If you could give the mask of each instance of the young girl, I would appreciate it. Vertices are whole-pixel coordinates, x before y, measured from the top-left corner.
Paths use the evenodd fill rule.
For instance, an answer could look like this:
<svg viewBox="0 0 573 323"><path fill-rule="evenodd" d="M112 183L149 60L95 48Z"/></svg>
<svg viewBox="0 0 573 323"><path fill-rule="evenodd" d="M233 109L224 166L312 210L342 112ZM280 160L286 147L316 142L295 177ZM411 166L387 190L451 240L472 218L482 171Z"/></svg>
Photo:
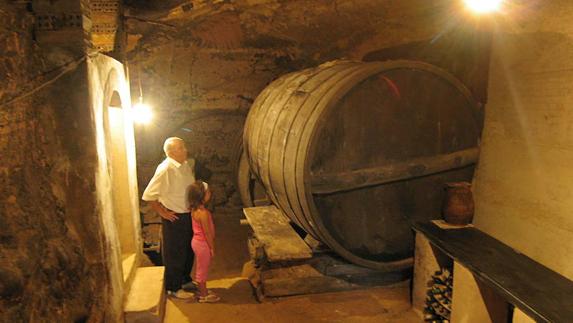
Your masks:
<svg viewBox="0 0 573 323"><path fill-rule="evenodd" d="M207 184L201 181L195 181L190 187L188 196L191 210L192 226L194 234L191 244L196 258L195 278L198 283L199 293L198 301L202 303L210 303L220 301L219 297L207 289L206 284L210 262L214 254L214 244L215 230L212 218L211 212L205 208L205 204L211 199L211 192L207 188Z"/></svg>

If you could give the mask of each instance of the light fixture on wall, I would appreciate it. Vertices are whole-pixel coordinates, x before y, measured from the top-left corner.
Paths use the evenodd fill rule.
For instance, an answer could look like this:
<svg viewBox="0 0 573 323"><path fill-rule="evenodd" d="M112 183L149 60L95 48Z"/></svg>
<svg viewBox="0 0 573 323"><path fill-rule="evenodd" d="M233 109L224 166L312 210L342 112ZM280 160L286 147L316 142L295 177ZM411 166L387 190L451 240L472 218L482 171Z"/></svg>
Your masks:
<svg viewBox="0 0 573 323"><path fill-rule="evenodd" d="M482 14L498 11L501 7L503 0L463 0L466 6L475 13Z"/></svg>
<svg viewBox="0 0 573 323"><path fill-rule="evenodd" d="M138 73L139 89L139 102L134 105L132 109L132 118L134 122L142 124L146 124L150 122L153 116L151 111L151 107L143 102L143 98L140 73Z"/></svg>
<svg viewBox="0 0 573 323"><path fill-rule="evenodd" d="M145 124L150 122L152 118L152 114L151 109L148 105L143 103L142 97L140 97L138 103L134 105L132 111L132 115L134 122L138 123Z"/></svg>

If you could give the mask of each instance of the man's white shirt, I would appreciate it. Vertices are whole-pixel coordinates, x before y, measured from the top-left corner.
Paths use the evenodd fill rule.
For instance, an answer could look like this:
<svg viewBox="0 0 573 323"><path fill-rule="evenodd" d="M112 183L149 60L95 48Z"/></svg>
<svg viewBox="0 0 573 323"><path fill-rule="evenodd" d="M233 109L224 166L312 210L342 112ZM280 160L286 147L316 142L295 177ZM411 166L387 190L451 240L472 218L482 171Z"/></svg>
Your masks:
<svg viewBox="0 0 573 323"><path fill-rule="evenodd" d="M177 213L184 213L189 212L188 193L189 187L195 180L194 168L195 160L189 159L181 164L168 156L157 168L155 173L145 190L143 194L142 199L146 201L158 201L167 208Z"/></svg>

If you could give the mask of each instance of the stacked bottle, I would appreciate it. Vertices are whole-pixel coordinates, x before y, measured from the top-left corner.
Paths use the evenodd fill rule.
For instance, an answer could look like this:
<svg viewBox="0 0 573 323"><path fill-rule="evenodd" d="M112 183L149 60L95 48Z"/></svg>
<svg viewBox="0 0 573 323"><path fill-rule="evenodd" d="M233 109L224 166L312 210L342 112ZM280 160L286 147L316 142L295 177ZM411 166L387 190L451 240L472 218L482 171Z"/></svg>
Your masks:
<svg viewBox="0 0 573 323"><path fill-rule="evenodd" d="M436 271L432 277L432 287L428 290L426 300L426 306L424 312L424 318L426 322L437 323L449 323L450 319L452 294L453 277L450 270L446 269Z"/></svg>

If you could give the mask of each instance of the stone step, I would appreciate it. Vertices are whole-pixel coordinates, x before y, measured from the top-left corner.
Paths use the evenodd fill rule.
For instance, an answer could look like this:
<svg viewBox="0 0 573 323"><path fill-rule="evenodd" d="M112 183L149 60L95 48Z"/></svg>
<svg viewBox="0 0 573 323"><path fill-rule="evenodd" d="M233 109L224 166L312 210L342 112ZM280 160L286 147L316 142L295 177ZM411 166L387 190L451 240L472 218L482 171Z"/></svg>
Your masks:
<svg viewBox="0 0 573 323"><path fill-rule="evenodd" d="M153 267L141 267L137 269L130 291L124 306L125 323L162 323L165 309L164 276L164 266L155 266Z"/></svg>

